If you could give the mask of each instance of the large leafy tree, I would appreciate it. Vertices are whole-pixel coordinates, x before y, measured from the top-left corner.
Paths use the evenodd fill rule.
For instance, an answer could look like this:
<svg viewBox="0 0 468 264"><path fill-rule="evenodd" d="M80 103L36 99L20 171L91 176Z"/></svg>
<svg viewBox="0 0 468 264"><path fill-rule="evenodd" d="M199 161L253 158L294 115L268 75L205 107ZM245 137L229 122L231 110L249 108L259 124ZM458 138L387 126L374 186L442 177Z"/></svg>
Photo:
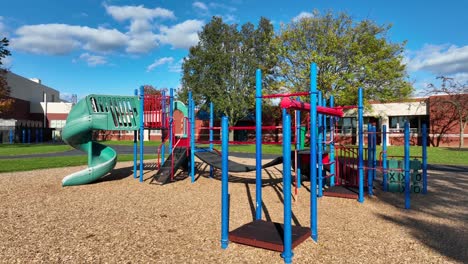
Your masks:
<svg viewBox="0 0 468 264"><path fill-rule="evenodd" d="M10 89L6 80L5 76L8 70L4 69L2 60L6 57L11 55L10 51L6 48L9 44L9 41L5 37L0 40L0 113L6 112L10 109L13 102L13 99L9 98L10 93Z"/></svg>
<svg viewBox="0 0 468 264"><path fill-rule="evenodd" d="M282 26L281 30L275 42L279 49L279 77L290 90L303 90L309 89L310 62L316 62L318 67L318 87L326 96L334 95L339 104L356 104L358 87L364 87L366 99L386 101L409 96L412 91L412 87L406 79L406 70L403 61L403 52L405 43L392 43L387 40L387 34L392 26L380 26L369 20L355 21L348 15L344 13L335 16L331 11L324 14L314 11L314 16L306 17Z"/></svg>
<svg viewBox="0 0 468 264"><path fill-rule="evenodd" d="M213 102L217 112L229 117L230 125L235 125L238 121L247 116L252 109L255 101L255 70L258 68L262 69L264 76L264 83L268 88L273 81L271 74L276 64L276 58L272 41L274 34L273 26L267 18L261 18L257 27L250 23L243 24L239 29L238 25L228 25L219 17L213 17L210 23L206 24L199 34L199 43L195 46L191 47L188 56L184 61L182 67L183 71L182 88L178 94L180 99L186 100L188 91L192 91L193 97L197 105L204 109L209 102Z"/></svg>

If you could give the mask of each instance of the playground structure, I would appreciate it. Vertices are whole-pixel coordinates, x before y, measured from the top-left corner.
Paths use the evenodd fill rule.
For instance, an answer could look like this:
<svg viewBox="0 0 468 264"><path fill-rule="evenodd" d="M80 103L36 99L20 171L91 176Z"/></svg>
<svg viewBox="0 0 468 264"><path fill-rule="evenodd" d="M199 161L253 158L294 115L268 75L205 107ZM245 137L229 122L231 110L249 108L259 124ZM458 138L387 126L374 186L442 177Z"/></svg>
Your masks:
<svg viewBox="0 0 468 264"><path fill-rule="evenodd" d="M335 159L335 150L346 149L335 146L333 136L335 118L343 116L343 107L334 107L333 97L330 101L330 107L326 107L326 102L317 90L316 77L317 73L316 64L311 64L311 86L309 92L288 94L262 95L261 88L261 72L257 70L256 105L256 166L241 165L228 160L229 143L227 135L229 129L227 116L222 118L221 135L222 151L221 155L213 149L213 105L210 106L210 145L208 149L196 148L195 135L195 108L191 93L189 93L188 108L180 102L174 102L172 88L168 98L163 91L161 96L152 97L144 94L143 86L134 96L119 96L89 95L72 109L63 132L63 138L69 144L88 153L88 168L65 177L62 182L64 186L84 184L95 181L112 170L116 163L117 154L113 149L91 140L92 130L119 130L134 131L134 177L138 179L136 171L140 170L140 181L143 181L143 167L144 129L157 129L162 131L162 142L158 150L162 162L157 161L157 171L151 179L161 184L174 180L174 172L180 167L186 165L190 172L191 181L195 182L195 156L210 165L211 172L216 168L221 169L222 177L222 219L221 246L226 249L229 241L280 251L286 263L291 263L293 254L292 249L310 236L314 241L318 242L317 217L317 197L321 197L326 178L330 187L358 187L358 201L363 203L365 186L372 196L373 182L376 178L376 130L370 125L368 131L367 167L364 167L362 89L359 89L358 116L359 120L359 144L357 152L357 163L348 163L343 165L342 157L348 157L342 152ZM310 128L310 150L307 157L309 166L308 172L311 183L310 195L311 213L310 229L291 225L291 167L292 163L291 146L291 116L287 111L294 110L296 114L295 139L296 150L300 149L300 110L309 112L308 124ZM243 172L256 170L256 216L254 221L229 232L229 216L228 171ZM283 98L280 104L283 117L283 157L262 165L262 100L266 98ZM284 224L262 221L262 169L283 163ZM404 163L405 195L405 208L409 209L410 178L409 147L409 127L405 126L405 159ZM174 136L173 113L175 109L182 111L184 115L183 135L178 137ZM296 189L300 187L301 160L297 151L294 156L296 173L295 182ZM387 181L386 174L397 170L386 169L387 164L386 147L384 143L383 157L383 187L386 191ZM423 143L423 188L423 193L427 192L425 145ZM310 95L310 104L289 97ZM140 145L140 158L139 167L137 162L138 130ZM322 156L328 144L329 151L327 160L323 161ZM327 141L327 118L330 118L330 135ZM330 174L324 175L324 166L330 166ZM169 156L165 159L167 139ZM353 176L345 179L345 173ZM283 234L278 233L278 229L284 230Z"/></svg>
<svg viewBox="0 0 468 264"><path fill-rule="evenodd" d="M137 89L134 96L89 95L74 106L68 116L66 125L63 130L63 138L65 142L75 148L88 153L88 168L65 177L62 181L63 186L79 185L93 182L110 172L116 164L117 153L111 148L92 140L92 130L129 131L134 131L134 177L137 179L138 167L140 171L140 181L143 181L143 169L144 129L157 129L162 131L162 143L158 149L161 161L157 160L157 172L153 178L159 181L166 182L177 168L182 165L181 159L187 158L179 148L186 149L187 145L185 132L180 138L179 136L173 148L173 140L175 139L173 123L173 111L178 110L187 116L187 109L183 103L173 100L173 90L171 89L169 98L163 93L159 95L144 95L144 87L140 87L140 94ZM140 163L137 167L137 150L138 130L140 135ZM169 143L171 154L165 161L165 144L167 139Z"/></svg>

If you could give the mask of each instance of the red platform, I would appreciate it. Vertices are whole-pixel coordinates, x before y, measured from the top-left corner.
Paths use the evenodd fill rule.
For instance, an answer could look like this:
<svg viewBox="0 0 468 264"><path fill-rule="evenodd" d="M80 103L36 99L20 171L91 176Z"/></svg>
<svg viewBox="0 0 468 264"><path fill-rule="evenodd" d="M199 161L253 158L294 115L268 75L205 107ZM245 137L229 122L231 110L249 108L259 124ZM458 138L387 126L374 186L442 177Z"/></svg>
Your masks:
<svg viewBox="0 0 468 264"><path fill-rule="evenodd" d="M230 232L229 233L229 240L233 242L246 245L281 252L284 250L283 241L283 231L284 229L283 224L259 220L254 221L246 224ZM292 248L294 248L308 238L311 234L310 228L297 226L292 226Z"/></svg>

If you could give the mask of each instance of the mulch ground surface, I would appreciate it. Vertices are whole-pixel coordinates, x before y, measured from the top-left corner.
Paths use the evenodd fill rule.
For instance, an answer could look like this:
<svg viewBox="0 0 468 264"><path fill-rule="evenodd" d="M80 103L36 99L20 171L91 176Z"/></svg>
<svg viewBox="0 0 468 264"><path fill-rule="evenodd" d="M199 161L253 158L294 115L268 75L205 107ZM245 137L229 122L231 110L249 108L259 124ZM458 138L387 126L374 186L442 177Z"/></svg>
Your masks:
<svg viewBox="0 0 468 264"><path fill-rule="evenodd" d="M145 181L141 183L133 177L132 162L122 162L109 174L94 184L62 188L61 183L62 177L86 167L75 167L0 174L0 263L230 263L283 263L280 253L231 243L225 251L220 246L220 211L221 185L219 172L211 180L206 172L201 172L193 184L184 172L178 175L178 181L162 186L148 183L154 172L145 171ZM376 191L376 195L368 198L362 205L355 200L327 197L320 198L318 202L319 212L318 226L319 242L315 244L310 238L295 248L293 262L298 263L468 263L468 171L440 171L432 170L429 175L429 191L427 195L412 195L411 210L404 210L403 194ZM230 174L230 231L254 219L255 190L254 173ZM264 182L263 190L264 220L283 222L282 165L267 169L263 174ZM293 205L293 224L303 226L310 226L309 183L305 181ZM254 160L240 158L236 161L254 164Z"/></svg>

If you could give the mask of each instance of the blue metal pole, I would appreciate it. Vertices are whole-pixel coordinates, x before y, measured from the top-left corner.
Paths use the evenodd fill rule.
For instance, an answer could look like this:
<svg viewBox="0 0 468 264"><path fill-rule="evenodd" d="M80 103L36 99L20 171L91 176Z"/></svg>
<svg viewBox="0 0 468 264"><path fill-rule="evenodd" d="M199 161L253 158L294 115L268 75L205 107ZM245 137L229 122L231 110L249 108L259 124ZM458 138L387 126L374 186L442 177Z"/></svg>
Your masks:
<svg viewBox="0 0 468 264"><path fill-rule="evenodd" d="M301 172L300 165L301 167L300 161L300 157L298 151L301 150L301 117L300 113L302 113L298 110L295 111L296 125L296 147L295 145L296 151L295 160L297 169L296 170L296 179L297 189L301 188ZM296 97L297 101L300 101L300 97Z"/></svg>
<svg viewBox="0 0 468 264"><path fill-rule="evenodd" d="M383 130L382 147L382 158L383 162L382 166L383 172L383 180L382 178L383 191L387 191L388 184L387 180L388 182L387 175L388 177L387 166L387 129L386 125L383 125L382 130Z"/></svg>
<svg viewBox="0 0 468 264"><path fill-rule="evenodd" d="M24 144L26 141L26 129L23 128L22 131L22 143Z"/></svg>
<svg viewBox="0 0 468 264"><path fill-rule="evenodd" d="M170 88L169 113L169 151L173 152L172 151L173 145L174 132L173 130L174 122L174 89L172 88Z"/></svg>
<svg viewBox="0 0 468 264"><path fill-rule="evenodd" d="M165 127L166 117L166 101L165 99L166 95L164 90L163 89L161 96L162 94L161 108L162 114L161 119L162 129L161 127L161 132L163 132L164 129L168 129ZM162 134L161 151L161 164L164 164L165 160L166 148L165 143L166 139L163 134L164 133L160 133ZM172 149L171 146L170 148L169 146L169 153Z"/></svg>
<svg viewBox="0 0 468 264"><path fill-rule="evenodd" d="M310 146L311 150L310 157L310 173L311 191L310 195L311 217L311 238L316 242L318 241L317 222L317 181L317 132L315 128L317 124L317 65L314 63L311 64L310 87L310 95L311 99L310 114Z"/></svg>
<svg viewBox="0 0 468 264"><path fill-rule="evenodd" d="M139 167L140 171L140 177L138 181L143 182L143 166L144 146L144 86L140 86L140 90L139 94L140 100L143 103L140 103L140 163Z"/></svg>
<svg viewBox="0 0 468 264"><path fill-rule="evenodd" d="M358 165L359 177L359 194L358 201L361 203L365 202L364 201L364 179L363 158L363 104L363 89L360 87L358 90L358 145L358 157L359 161Z"/></svg>
<svg viewBox="0 0 468 264"><path fill-rule="evenodd" d="M190 169L191 183L195 182L195 155L194 155L196 150L195 149L195 107L194 102L192 97L192 93L190 90L189 94L189 98L190 126L191 131L190 144L191 149L190 154Z"/></svg>
<svg viewBox="0 0 468 264"><path fill-rule="evenodd" d="M318 158L317 156L318 162L318 197L322 197L323 195L323 159L322 161L323 153L323 147L324 135L323 137L324 132L323 115L321 114L317 114L318 124ZM321 106L323 102L322 97L322 92L318 90L318 105ZM315 104L314 106L310 106L312 107L316 107ZM311 129L313 128L311 125Z"/></svg>
<svg viewBox="0 0 468 264"><path fill-rule="evenodd" d="M209 150L212 151L213 149L213 142L214 136L212 127L213 129L214 125L214 107L213 102L210 102L210 113L209 128L210 126L209 133L209 142L210 140L209 146ZM210 178L212 178L214 174L214 170L213 166L210 166Z"/></svg>
<svg viewBox="0 0 468 264"><path fill-rule="evenodd" d="M256 220L262 219L262 74L260 69L257 69L256 72Z"/></svg>
<svg viewBox="0 0 468 264"><path fill-rule="evenodd" d="M134 132L134 167L134 177L136 180L137 176L137 169L138 171L137 164L138 148L137 144L138 138L138 132L136 129ZM134 95L137 96L138 96L138 89L135 89L134 91ZM143 101L140 100L140 104L143 104ZM141 116L144 113L140 113Z"/></svg>
<svg viewBox="0 0 468 264"><path fill-rule="evenodd" d="M369 196L372 196L373 195L372 188L372 169L371 171L372 163L372 125L369 123L368 122L367 129L367 172L368 188L368 192Z"/></svg>
<svg viewBox="0 0 468 264"><path fill-rule="evenodd" d="M425 123L423 124L422 125L422 163L423 183L423 189L422 193L425 194L427 193L427 127Z"/></svg>
<svg viewBox="0 0 468 264"><path fill-rule="evenodd" d="M28 127L27 132L28 144L32 143L31 142L31 129L29 128Z"/></svg>
<svg viewBox="0 0 468 264"><path fill-rule="evenodd" d="M330 162L332 162L330 165L330 172L332 176L330 178L330 187L333 187L335 184L335 176L336 170L335 163L336 165L335 156L335 143L334 139L335 121L335 117L331 116L330 119ZM334 106L334 97L332 94L330 97L330 107L333 108Z"/></svg>
<svg viewBox="0 0 468 264"><path fill-rule="evenodd" d="M9 132L9 143L12 144L13 142L13 129L10 129Z"/></svg>
<svg viewBox="0 0 468 264"><path fill-rule="evenodd" d="M222 195L221 200L222 200L221 219L221 248L225 250L228 246L229 240L228 236L229 226L229 201L228 178L228 140L229 134L228 123L228 119L225 115L222 118L221 130L222 136L221 141L222 139L222 171L221 169L222 177L222 182L221 191Z"/></svg>
<svg viewBox="0 0 468 264"><path fill-rule="evenodd" d="M284 251L281 253L285 263L291 263L293 255L292 248L292 230L291 221L292 217L291 206L291 144L291 120L290 115L286 113L286 109L283 109L283 158L284 156L283 165L283 182L284 212L284 234L283 245Z"/></svg>
<svg viewBox="0 0 468 264"><path fill-rule="evenodd" d="M409 134L409 123L407 120L405 123L404 139L405 143L404 150L404 156L405 172L404 170L405 176L405 209L410 209L410 157L410 153L409 147L410 149Z"/></svg>
<svg viewBox="0 0 468 264"><path fill-rule="evenodd" d="M35 130L35 142L38 143L39 141L39 131L37 127Z"/></svg>

